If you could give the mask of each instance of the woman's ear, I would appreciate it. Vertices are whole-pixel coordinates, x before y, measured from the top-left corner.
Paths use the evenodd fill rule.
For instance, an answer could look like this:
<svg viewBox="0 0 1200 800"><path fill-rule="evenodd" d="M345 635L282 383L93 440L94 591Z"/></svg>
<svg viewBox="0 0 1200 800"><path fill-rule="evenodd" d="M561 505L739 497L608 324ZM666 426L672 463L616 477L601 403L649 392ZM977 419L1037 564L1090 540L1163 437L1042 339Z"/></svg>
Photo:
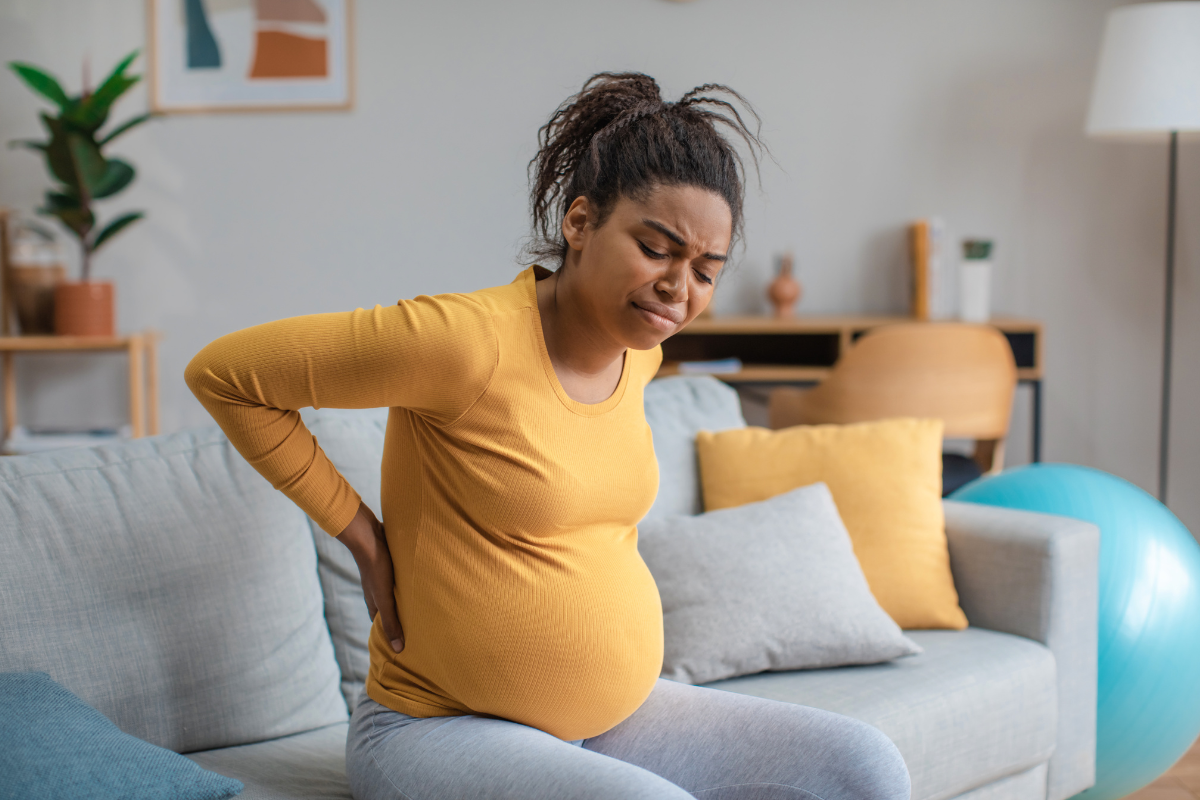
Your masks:
<svg viewBox="0 0 1200 800"><path fill-rule="evenodd" d="M574 250L579 251L583 249L586 232L588 226L590 210L590 204L585 196L579 196L572 203L564 215L562 223L562 232L569 247Z"/></svg>

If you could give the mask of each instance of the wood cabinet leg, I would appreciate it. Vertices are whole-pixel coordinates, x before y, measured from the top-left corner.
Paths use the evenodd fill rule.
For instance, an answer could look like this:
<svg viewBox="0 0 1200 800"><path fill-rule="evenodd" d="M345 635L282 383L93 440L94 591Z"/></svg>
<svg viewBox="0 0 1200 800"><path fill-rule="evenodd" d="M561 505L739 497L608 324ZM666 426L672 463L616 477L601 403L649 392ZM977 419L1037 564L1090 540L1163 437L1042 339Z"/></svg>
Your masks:
<svg viewBox="0 0 1200 800"><path fill-rule="evenodd" d="M160 433L158 385L158 364L157 355L158 331L151 330L147 333L145 341L146 365L146 401L148 429L149 435L154 436Z"/></svg>
<svg viewBox="0 0 1200 800"><path fill-rule="evenodd" d="M142 335L135 334L129 337L128 355L129 359L129 374L130 414L133 439L145 436L144 408L145 394L145 386L143 368L143 358L144 352Z"/></svg>
<svg viewBox="0 0 1200 800"><path fill-rule="evenodd" d="M3 379L4 384L3 393L3 437L6 442L10 437L17 423L16 390L14 360L12 352L6 351L2 355Z"/></svg>

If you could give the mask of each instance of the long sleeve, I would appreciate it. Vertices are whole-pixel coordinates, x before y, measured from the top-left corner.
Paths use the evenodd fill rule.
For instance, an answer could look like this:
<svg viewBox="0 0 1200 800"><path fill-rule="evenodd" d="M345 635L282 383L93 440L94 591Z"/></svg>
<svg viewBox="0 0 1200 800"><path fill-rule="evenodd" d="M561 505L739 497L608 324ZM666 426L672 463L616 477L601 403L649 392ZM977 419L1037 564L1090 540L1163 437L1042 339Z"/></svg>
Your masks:
<svg viewBox="0 0 1200 800"><path fill-rule="evenodd" d="M346 408L405 407L421 414L435 424L448 424L463 414L485 391L498 362L498 342L489 311L466 295L443 295L403 300L393 306L292 317L247 328L215 339L194 357L185 370L185 382L248 462L331 535L342 532L357 512L361 496L335 468L301 420L298 410L306 406Z"/></svg>

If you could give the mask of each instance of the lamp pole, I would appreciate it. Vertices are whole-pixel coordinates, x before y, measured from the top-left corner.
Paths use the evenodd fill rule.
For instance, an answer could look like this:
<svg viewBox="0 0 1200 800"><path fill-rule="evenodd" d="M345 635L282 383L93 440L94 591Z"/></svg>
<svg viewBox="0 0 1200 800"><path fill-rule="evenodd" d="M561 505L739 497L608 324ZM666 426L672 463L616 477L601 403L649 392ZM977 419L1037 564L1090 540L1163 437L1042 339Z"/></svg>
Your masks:
<svg viewBox="0 0 1200 800"><path fill-rule="evenodd" d="M1174 264L1178 150L1178 131L1171 129L1169 137L1169 169L1168 184L1166 262L1164 296L1164 315L1162 389L1160 428L1159 484L1158 499L1165 505L1167 500L1169 457L1170 402L1171 394Z"/></svg>

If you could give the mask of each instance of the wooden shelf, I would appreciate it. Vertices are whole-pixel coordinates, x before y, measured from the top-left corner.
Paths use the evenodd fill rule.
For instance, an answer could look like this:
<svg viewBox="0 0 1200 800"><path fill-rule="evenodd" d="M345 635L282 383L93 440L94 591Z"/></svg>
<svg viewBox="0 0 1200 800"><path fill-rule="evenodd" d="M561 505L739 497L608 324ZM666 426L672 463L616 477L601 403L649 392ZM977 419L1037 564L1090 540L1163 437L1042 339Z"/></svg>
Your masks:
<svg viewBox="0 0 1200 800"><path fill-rule="evenodd" d="M112 351L127 350L137 337L146 337L157 333L148 333L109 337L91 336L66 336L44 335L10 336L0 337L0 352L67 351L106 350Z"/></svg>
<svg viewBox="0 0 1200 800"><path fill-rule="evenodd" d="M159 430L159 418L157 346L162 334L158 331L150 329L142 332L110 337L37 335L19 336L0 336L0 369L3 375L3 437L6 441L17 424L17 397L14 356L18 353L85 352L127 352L129 360L130 420L133 438L157 434Z"/></svg>
<svg viewBox="0 0 1200 800"><path fill-rule="evenodd" d="M762 316L714 316L697 319L663 343L664 363L659 375L676 374L678 361L704 361L737 357L744 363L741 372L718 375L721 380L729 382L812 382L822 380L838 359L858 338L872 329L891 324L913 322L911 318L899 316L834 315L828 316L806 316L784 319ZM1042 349L1042 324L1036 320L1012 317L995 317L989 323L1004 334L1012 347L1020 381L1034 381L1043 378ZM932 325L945 323L927 322Z"/></svg>

